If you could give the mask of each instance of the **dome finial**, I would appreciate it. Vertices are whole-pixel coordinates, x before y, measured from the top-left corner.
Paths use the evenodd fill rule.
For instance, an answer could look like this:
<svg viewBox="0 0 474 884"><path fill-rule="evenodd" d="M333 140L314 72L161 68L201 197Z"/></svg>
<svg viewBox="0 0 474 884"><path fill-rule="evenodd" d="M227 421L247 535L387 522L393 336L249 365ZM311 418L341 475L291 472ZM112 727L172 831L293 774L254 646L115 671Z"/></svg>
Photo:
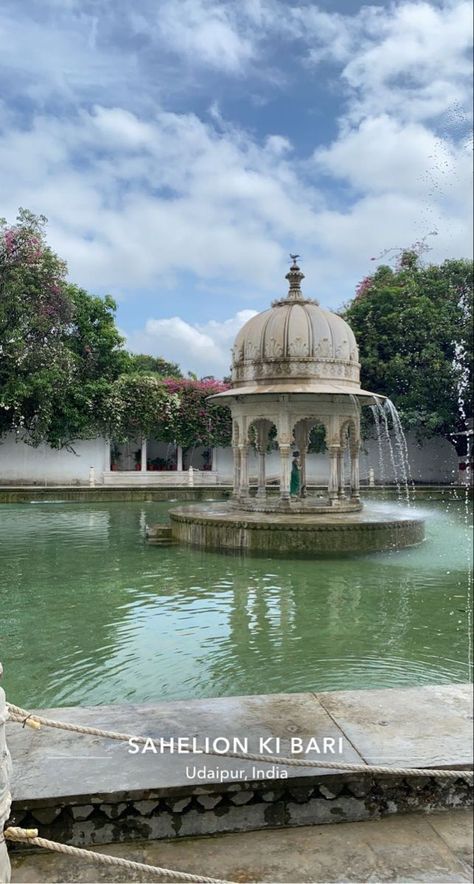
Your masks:
<svg viewBox="0 0 474 884"><path fill-rule="evenodd" d="M303 300L303 296L300 285L302 279L304 279L304 275L301 271L297 263L297 259L301 256L297 254L289 254L292 261L289 272L287 273L285 278L289 281L289 290L287 298L289 300Z"/></svg>

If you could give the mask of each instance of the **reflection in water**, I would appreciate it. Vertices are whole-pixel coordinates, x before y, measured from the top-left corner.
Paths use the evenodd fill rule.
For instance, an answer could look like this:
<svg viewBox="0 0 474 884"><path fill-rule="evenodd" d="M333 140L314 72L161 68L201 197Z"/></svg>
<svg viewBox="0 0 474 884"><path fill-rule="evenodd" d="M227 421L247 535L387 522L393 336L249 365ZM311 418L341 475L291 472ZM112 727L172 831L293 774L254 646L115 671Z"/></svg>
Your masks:
<svg viewBox="0 0 474 884"><path fill-rule="evenodd" d="M50 705L145 702L163 699L286 691L331 690L459 681L468 679L466 613L467 578L463 503L443 502L427 509L427 541L415 549L334 560L243 558L173 547L153 547L144 542L144 526L166 518L166 504L43 504L0 507L0 542L3 566L0 581L2 621L0 655L5 667L4 685L13 701L23 705Z"/></svg>

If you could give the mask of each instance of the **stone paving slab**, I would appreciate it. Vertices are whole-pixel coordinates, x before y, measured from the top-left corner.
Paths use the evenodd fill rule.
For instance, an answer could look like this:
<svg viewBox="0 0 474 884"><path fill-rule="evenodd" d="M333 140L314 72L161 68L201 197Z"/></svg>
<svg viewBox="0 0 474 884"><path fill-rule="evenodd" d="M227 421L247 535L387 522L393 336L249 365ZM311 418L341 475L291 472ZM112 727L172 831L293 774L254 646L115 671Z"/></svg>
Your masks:
<svg viewBox="0 0 474 884"><path fill-rule="evenodd" d="M384 764L410 767L461 766L473 764L472 744L473 724L472 703L473 699L472 686L468 684L449 684L404 689L348 691L316 694L317 698L368 764Z"/></svg>
<svg viewBox="0 0 474 884"><path fill-rule="evenodd" d="M457 810L428 816L418 814L360 823L348 823L223 835L204 838L102 846L101 852L197 874L203 874L236 882L367 882L472 882L472 815L470 811ZM12 884L55 884L73 882L136 882L146 880L146 876L116 868L112 870L93 862L81 862L55 854L38 853L12 857Z"/></svg>
<svg viewBox="0 0 474 884"><path fill-rule="evenodd" d="M7 739L14 762L13 793L15 802L24 803L65 801L87 795L113 796L118 801L123 797L134 798L152 790L155 796L181 790L188 793L196 787L216 786L216 777L211 774L221 766L236 774L233 780L254 780L254 767L268 771L268 765L203 755L161 754L128 754L127 744L43 727L38 732L11 722L7 726ZM317 760L341 760L362 762L362 758L315 696L308 694L284 694L168 702L151 706L142 705L58 708L37 711L48 717L104 729L153 737L195 737L199 740L208 737L248 738L250 751L290 754L290 739L298 737L305 741L315 736L322 751L324 738L333 738L336 750L341 746L342 753L336 754L311 751L304 757ZM312 777L315 772L309 768L288 768L288 778ZM261 750L259 739L280 738L280 747L273 743ZM194 772L194 767L206 769L203 777L188 778L187 772ZM331 771L320 769L318 775L332 775Z"/></svg>

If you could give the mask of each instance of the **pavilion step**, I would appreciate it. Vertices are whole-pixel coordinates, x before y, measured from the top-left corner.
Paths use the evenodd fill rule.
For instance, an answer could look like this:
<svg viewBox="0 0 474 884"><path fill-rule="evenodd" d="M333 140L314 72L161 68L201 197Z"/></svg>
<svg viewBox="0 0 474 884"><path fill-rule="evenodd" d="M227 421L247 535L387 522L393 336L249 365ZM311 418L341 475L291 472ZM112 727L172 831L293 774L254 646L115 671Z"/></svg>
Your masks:
<svg viewBox="0 0 474 884"><path fill-rule="evenodd" d="M175 539L173 538L171 525L167 525L157 524L159 525L147 526L146 531L146 536L149 542L155 545L168 546L175 543Z"/></svg>

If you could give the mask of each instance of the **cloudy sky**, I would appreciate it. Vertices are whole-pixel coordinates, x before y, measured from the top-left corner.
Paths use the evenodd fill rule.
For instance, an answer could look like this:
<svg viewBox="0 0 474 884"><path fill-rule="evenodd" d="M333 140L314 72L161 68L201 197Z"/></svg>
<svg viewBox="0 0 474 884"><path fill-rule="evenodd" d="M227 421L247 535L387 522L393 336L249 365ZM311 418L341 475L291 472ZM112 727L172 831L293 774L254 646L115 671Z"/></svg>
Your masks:
<svg viewBox="0 0 474 884"><path fill-rule="evenodd" d="M200 374L227 373L231 341L242 322L287 290L284 278L289 251L301 253L306 293L335 308L352 296L356 283L374 268L373 258L423 239L430 246L429 261L471 255L471 209L470 70L471 0L383 0L367 5L351 0L88 0L2 0L0 11L0 118L1 214L13 221L19 205L48 216L50 244L68 261L71 279L97 293L111 292L118 301L118 321L131 349L165 356Z"/></svg>

